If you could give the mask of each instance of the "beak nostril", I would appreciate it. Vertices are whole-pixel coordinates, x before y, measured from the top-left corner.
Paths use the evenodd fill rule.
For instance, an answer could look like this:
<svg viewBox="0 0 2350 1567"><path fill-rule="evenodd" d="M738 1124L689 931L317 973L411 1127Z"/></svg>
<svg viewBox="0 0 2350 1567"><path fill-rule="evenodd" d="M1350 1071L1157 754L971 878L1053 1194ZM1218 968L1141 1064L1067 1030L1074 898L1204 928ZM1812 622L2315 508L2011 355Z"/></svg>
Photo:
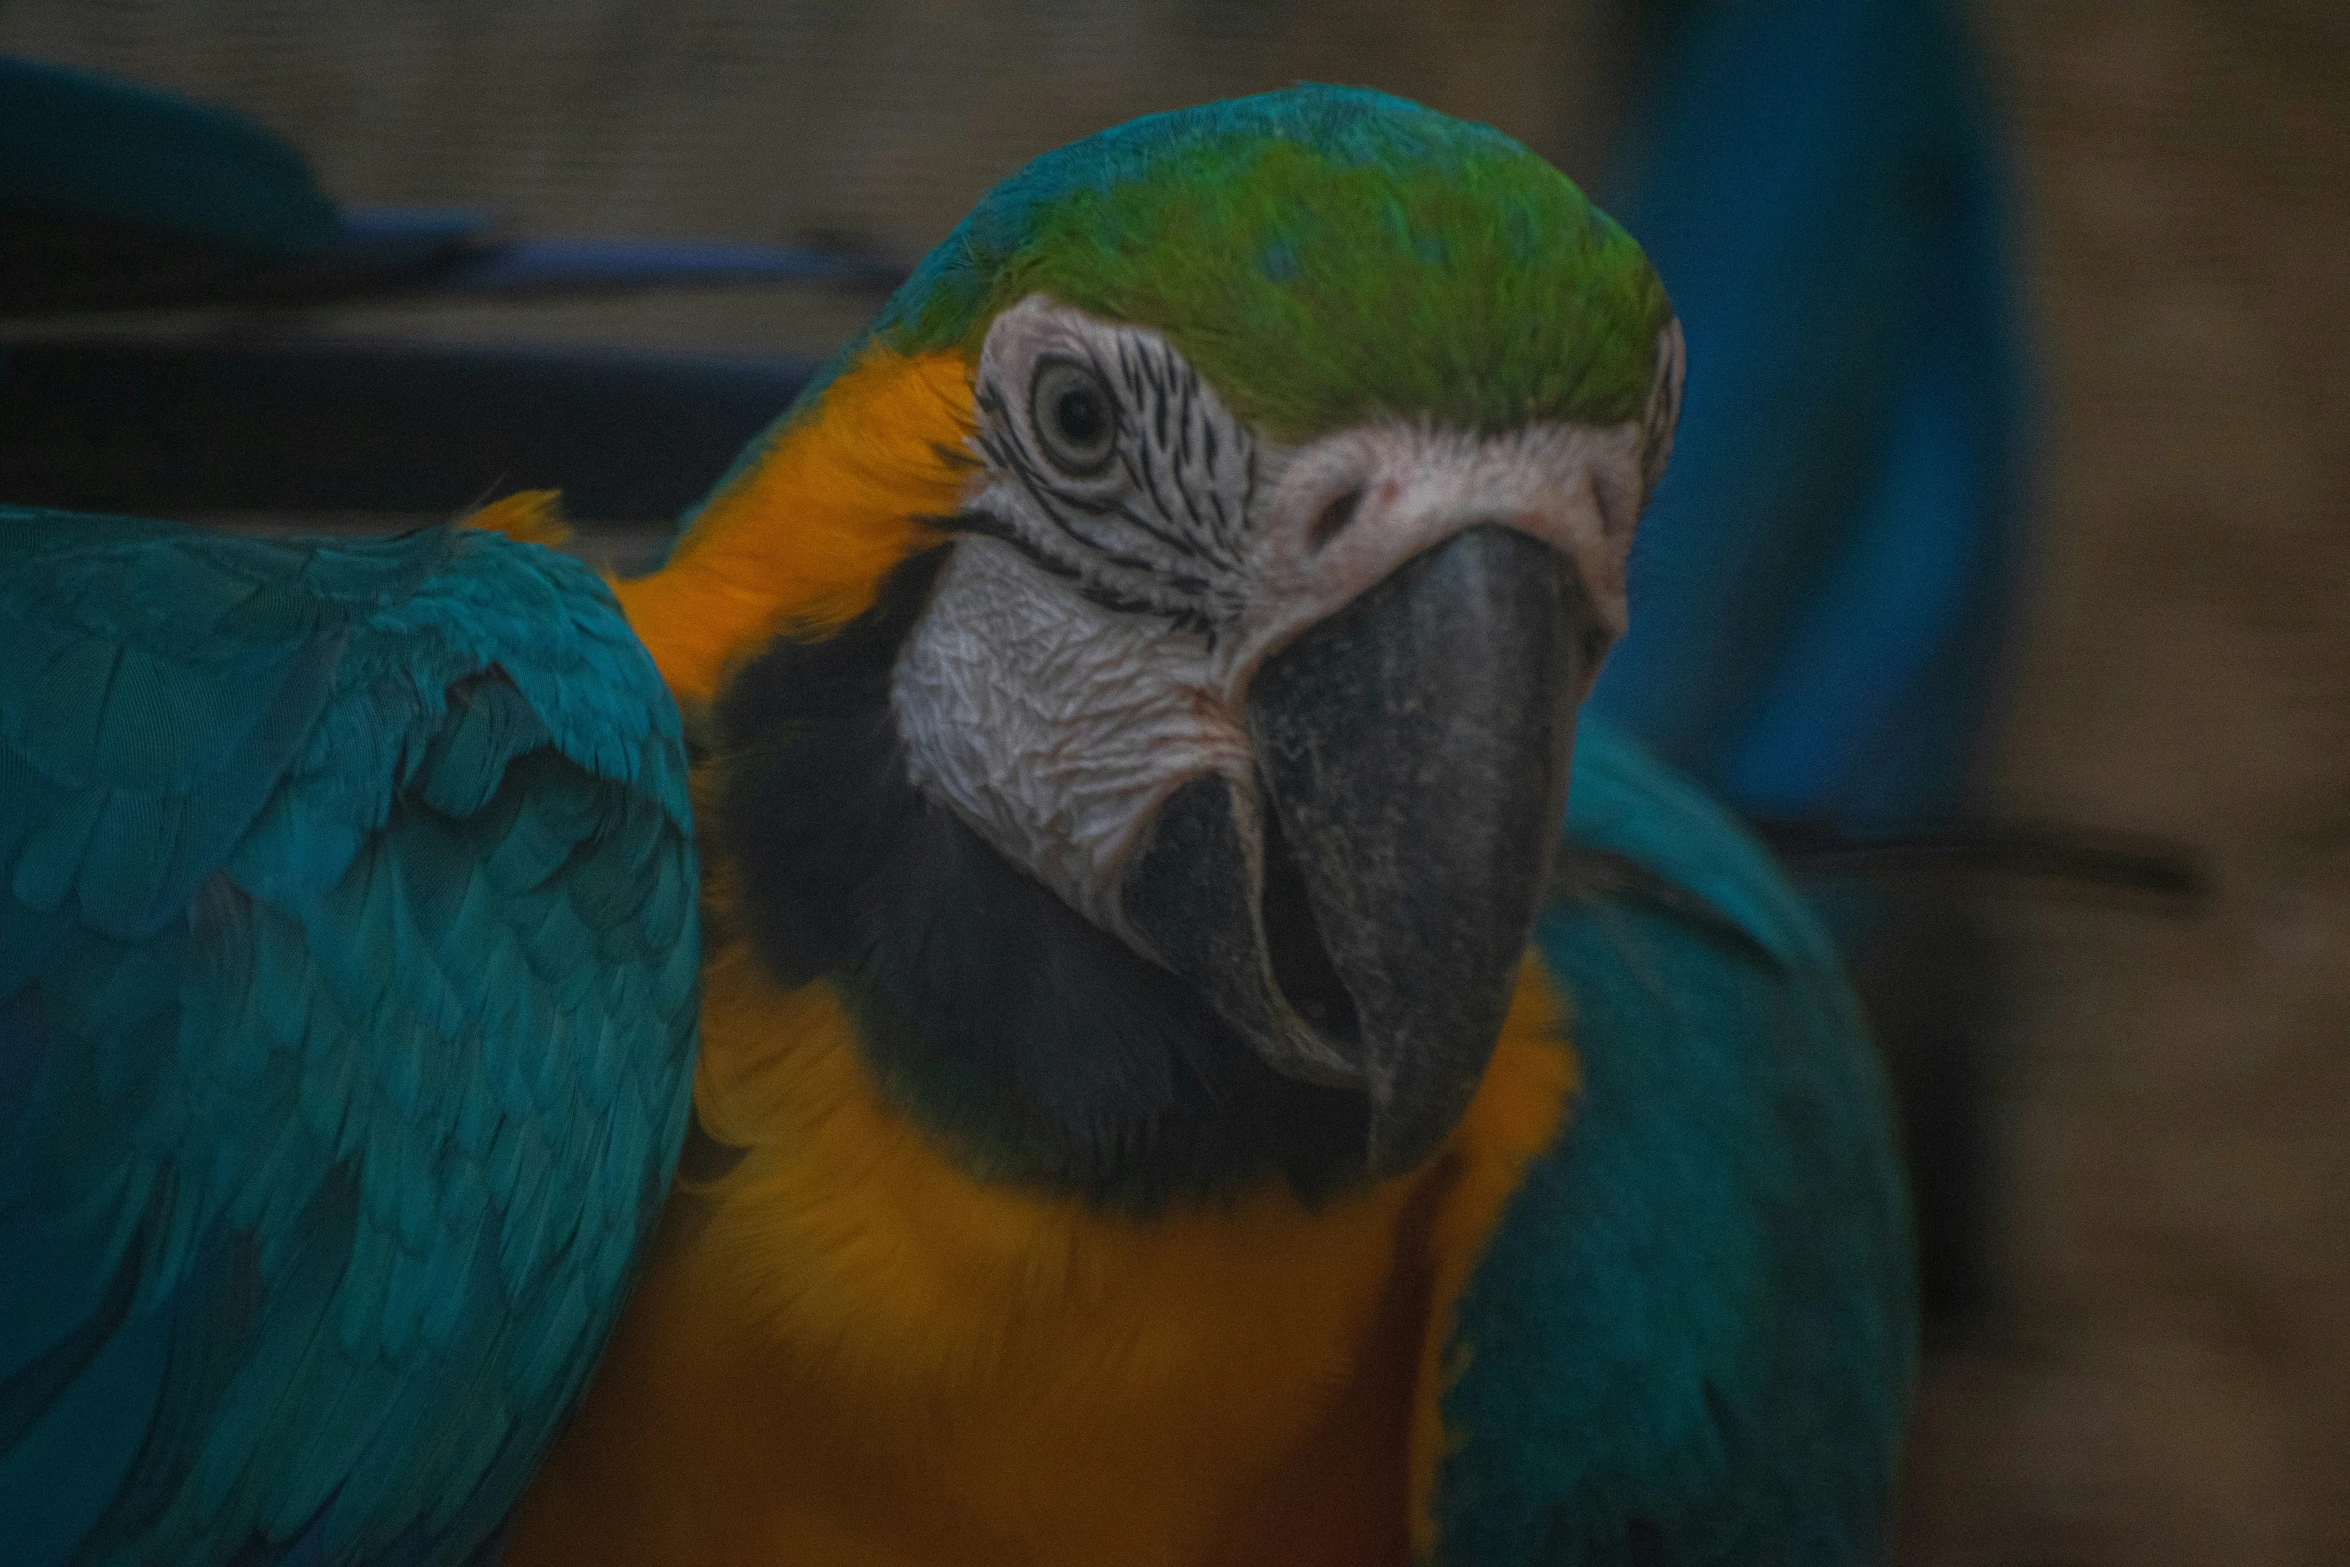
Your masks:
<svg viewBox="0 0 2350 1567"><path fill-rule="evenodd" d="M1363 497L1361 489L1350 489L1333 499L1323 508L1310 527L1308 541L1311 549L1319 550L1354 521Z"/></svg>

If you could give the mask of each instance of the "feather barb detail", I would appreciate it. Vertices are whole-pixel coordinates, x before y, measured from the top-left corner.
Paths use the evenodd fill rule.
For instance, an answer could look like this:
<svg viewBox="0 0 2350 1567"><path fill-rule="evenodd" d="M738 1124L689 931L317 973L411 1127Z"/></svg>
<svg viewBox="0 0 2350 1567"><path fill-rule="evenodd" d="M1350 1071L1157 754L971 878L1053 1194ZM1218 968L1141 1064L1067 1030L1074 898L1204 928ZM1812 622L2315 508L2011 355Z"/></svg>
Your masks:
<svg viewBox="0 0 2350 1567"><path fill-rule="evenodd" d="M516 540L556 548L566 548L573 540L573 531L562 515L559 490L533 490L517 492L482 506L461 519L461 526L499 533Z"/></svg>

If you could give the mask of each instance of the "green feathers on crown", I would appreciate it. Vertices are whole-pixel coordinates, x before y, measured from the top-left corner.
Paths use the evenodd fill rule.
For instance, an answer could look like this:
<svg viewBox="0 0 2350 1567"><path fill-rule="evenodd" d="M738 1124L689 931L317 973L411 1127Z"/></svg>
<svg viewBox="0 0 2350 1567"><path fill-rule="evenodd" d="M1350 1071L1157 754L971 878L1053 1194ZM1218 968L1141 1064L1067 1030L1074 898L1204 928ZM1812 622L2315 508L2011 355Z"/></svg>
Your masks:
<svg viewBox="0 0 2350 1567"><path fill-rule="evenodd" d="M998 311L1037 291L1100 315L1163 330L1244 417L1293 440L1386 414L1493 432L1539 419L1608 424L1639 417L1656 363L1656 337L1672 315L1661 285L1636 244L1556 170L1502 133L1367 90L1307 86L1143 118L1043 155L991 191L889 302L872 333L905 352L975 346Z"/></svg>

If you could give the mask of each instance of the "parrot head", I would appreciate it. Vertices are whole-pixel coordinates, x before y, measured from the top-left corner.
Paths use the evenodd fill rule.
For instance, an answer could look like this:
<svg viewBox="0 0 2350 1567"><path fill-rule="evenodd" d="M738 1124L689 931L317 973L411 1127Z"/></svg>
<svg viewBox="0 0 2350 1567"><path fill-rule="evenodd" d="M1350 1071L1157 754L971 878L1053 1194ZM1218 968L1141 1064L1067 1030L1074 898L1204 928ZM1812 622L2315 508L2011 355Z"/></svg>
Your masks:
<svg viewBox="0 0 2350 1567"><path fill-rule="evenodd" d="M1214 1191L1276 1174L1311 1192L1412 1169L1440 1146L1475 1090L1508 1007L1560 823L1576 707L1625 619L1625 556L1679 411L1682 341L1663 290L1636 245L1556 171L1506 136L1371 92L1311 87L1141 119L1039 158L989 194L689 522L664 577L700 587L630 606L674 627L654 649L681 693L709 698L714 736L706 813L742 937L785 984L831 983L848 1003L877 1081L981 1170L1137 1202Z"/></svg>

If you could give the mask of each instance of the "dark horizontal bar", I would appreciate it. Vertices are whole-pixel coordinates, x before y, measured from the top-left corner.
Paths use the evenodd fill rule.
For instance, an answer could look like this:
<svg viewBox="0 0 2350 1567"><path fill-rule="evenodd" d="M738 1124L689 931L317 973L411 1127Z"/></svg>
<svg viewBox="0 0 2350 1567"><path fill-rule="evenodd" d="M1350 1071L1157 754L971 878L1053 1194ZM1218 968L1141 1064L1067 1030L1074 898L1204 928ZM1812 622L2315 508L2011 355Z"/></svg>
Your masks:
<svg viewBox="0 0 2350 1567"><path fill-rule="evenodd" d="M1795 872L1816 875L1877 875L1934 872L1978 873L2032 878L2147 899L2168 912L2199 915L2210 906L2214 879L2207 855L2193 846L2158 837L2041 820L1967 817L1868 827L1822 819L1765 817L1748 823Z"/></svg>
<svg viewBox="0 0 2350 1567"><path fill-rule="evenodd" d="M904 267L857 253L720 242L582 238L538 238L476 246L416 276L407 290L431 295L514 296L793 283L877 292L893 289L906 275Z"/></svg>
<svg viewBox="0 0 2350 1567"><path fill-rule="evenodd" d="M68 313L235 307L259 310L395 300L574 296L691 288L796 285L881 294L903 281L905 267L856 249L810 249L737 242L584 237L510 238L497 236L487 215L459 210L383 208L346 211L331 242L310 255L271 259L235 255L217 246L119 224L9 211L0 205L0 318L34 319Z"/></svg>
<svg viewBox="0 0 2350 1567"><path fill-rule="evenodd" d="M206 512L450 512L513 489L560 488L568 514L585 519L665 519L698 500L747 442L790 404L812 372L812 362L545 348L438 347L342 340L248 343L53 339L0 344L0 502L167 516Z"/></svg>

